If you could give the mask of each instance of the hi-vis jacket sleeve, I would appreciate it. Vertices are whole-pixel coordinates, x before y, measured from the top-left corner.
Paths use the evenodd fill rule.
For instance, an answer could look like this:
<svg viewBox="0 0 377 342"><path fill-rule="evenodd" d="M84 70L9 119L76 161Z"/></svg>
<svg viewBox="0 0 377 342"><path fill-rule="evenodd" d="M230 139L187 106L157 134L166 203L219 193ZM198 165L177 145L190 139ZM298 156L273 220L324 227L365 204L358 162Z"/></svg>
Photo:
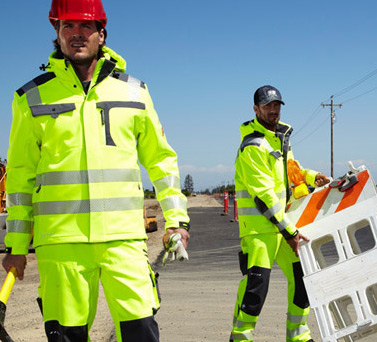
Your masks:
<svg viewBox="0 0 377 342"><path fill-rule="evenodd" d="M146 105L145 115L141 127L141 131L138 138L138 155L140 163L145 167L154 186L157 194L157 198L163 211L166 222L165 229L170 228L189 227L189 219L187 213L187 198L181 193L180 179L176 153L168 143L164 133L163 128L160 122L147 89L146 90L146 97L145 101Z"/></svg>
<svg viewBox="0 0 377 342"><path fill-rule="evenodd" d="M7 209L8 213L7 228L7 234L5 238L5 245L12 248L12 254L27 254L33 228L33 218L32 197L35 190L35 183L37 168L40 158L40 151L38 138L35 136L29 108L24 102L26 99L25 95L22 99L16 93L13 102L13 120L10 135L10 142L7 159Z"/></svg>
<svg viewBox="0 0 377 342"><path fill-rule="evenodd" d="M251 196L260 215L254 215L255 224L259 226L263 226L263 220L267 219L271 223L275 226L278 231L287 239L291 238L297 234L297 229L289 220L285 215L286 193L286 184L283 165L280 159L276 159L276 164L271 166L271 160L275 159L261 147L257 146L247 146L242 153L239 153L239 166L240 176L243 180L244 185Z"/></svg>

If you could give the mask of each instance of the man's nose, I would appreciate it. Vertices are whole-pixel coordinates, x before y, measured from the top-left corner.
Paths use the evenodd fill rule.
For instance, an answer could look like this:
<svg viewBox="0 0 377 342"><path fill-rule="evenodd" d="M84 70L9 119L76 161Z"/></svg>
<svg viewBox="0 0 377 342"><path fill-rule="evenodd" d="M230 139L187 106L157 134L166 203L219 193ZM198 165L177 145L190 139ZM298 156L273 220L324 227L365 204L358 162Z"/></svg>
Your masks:
<svg viewBox="0 0 377 342"><path fill-rule="evenodd" d="M77 38L80 37L82 37L82 30L80 26L79 25L75 25L73 28L72 33L73 36Z"/></svg>

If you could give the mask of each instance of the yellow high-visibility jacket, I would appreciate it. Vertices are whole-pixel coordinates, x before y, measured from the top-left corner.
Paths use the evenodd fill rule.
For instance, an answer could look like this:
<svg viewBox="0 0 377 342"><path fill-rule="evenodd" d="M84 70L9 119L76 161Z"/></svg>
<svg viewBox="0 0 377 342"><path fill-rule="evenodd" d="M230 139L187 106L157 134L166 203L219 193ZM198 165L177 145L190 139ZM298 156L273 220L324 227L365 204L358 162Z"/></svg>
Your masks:
<svg viewBox="0 0 377 342"><path fill-rule="evenodd" d="M260 124L256 118L241 125L241 141L235 165L235 186L237 198L240 237L253 234L280 232L287 240L297 234L297 229L288 219L285 214L286 206L290 196L290 188L287 175L287 161L294 158L289 141L292 129L289 125L279 122L276 132L270 131ZM304 176L307 184L314 186L315 178L318 172L306 169L299 170Z"/></svg>
<svg viewBox="0 0 377 342"><path fill-rule="evenodd" d="M8 219L7 224L6 246L12 248L12 254L27 254L33 226L34 230L33 243L35 247L47 244L101 242L116 240L146 238L143 216L144 195L138 161L145 167L156 190L158 199L163 210L167 228L178 227L188 227L187 204L186 197L181 193L176 154L167 141L150 97L146 84L124 73L126 64L124 59L109 48L103 47L104 56L98 61L89 89L86 93L72 66L67 60L54 57L55 53L50 54L47 72L34 79L16 91L13 103L13 118L8 155L7 180Z"/></svg>

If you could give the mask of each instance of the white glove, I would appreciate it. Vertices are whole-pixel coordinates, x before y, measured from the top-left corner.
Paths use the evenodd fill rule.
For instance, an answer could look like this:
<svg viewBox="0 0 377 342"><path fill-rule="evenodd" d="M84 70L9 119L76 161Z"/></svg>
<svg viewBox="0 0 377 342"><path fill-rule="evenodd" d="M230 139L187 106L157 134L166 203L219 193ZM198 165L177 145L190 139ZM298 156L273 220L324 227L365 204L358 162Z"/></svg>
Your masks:
<svg viewBox="0 0 377 342"><path fill-rule="evenodd" d="M165 252L163 258L162 264L164 267L168 259L170 253L172 253L170 260L170 262L174 262L177 258L179 261L188 260L188 254L183 245L181 239L181 234L177 233L175 233L170 236L168 244L165 247Z"/></svg>

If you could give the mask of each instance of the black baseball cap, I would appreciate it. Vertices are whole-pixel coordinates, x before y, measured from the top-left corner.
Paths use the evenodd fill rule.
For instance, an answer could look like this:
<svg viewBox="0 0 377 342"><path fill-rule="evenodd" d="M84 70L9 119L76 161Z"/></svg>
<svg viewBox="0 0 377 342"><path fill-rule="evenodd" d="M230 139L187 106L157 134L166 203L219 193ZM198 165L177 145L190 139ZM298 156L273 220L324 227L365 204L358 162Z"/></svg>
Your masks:
<svg viewBox="0 0 377 342"><path fill-rule="evenodd" d="M282 100L281 94L280 94L279 90L274 87L269 85L265 85L257 89L255 93L254 94L254 104L257 105L266 105L271 102L274 101L278 101L282 104L285 105L285 104Z"/></svg>

